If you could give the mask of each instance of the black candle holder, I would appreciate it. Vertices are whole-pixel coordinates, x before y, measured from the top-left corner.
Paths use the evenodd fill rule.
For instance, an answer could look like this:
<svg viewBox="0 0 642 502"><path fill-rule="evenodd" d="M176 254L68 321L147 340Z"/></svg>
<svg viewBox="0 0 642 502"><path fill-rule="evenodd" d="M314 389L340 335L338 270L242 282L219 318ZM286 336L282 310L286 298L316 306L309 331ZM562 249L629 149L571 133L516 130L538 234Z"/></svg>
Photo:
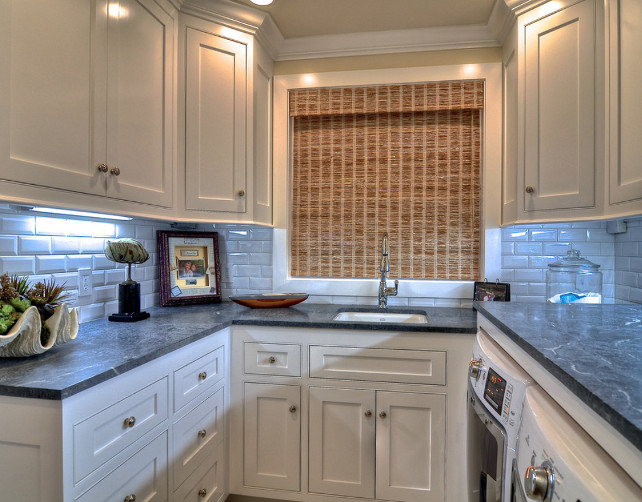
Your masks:
<svg viewBox="0 0 642 502"><path fill-rule="evenodd" d="M127 278L124 282L119 284L118 307L118 313L112 314L108 317L109 321L118 322L134 322L146 319L150 317L149 312L140 312L140 284L131 279L131 263L128 263L127 274Z"/></svg>

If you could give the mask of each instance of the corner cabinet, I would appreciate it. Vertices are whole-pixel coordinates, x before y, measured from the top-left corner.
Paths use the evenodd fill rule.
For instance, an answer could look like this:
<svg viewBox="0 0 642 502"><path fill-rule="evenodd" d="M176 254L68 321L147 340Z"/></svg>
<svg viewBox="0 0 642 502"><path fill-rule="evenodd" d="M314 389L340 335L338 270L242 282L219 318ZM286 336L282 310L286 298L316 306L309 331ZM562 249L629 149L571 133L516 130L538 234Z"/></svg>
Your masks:
<svg viewBox="0 0 642 502"><path fill-rule="evenodd" d="M231 355L230 458L230 493L241 495L295 501L336 501L338 497L405 502L459 501L466 497L460 469L466 463L465 444L459 436L466 426L466 355L470 352L474 335L415 332L355 331L233 326Z"/></svg>
<svg viewBox="0 0 642 502"><path fill-rule="evenodd" d="M185 189L179 196L180 214L185 218L214 218L220 221L249 221L268 224L272 222L271 207L271 161L270 140L272 64L252 35L215 23L181 13L179 24L179 176Z"/></svg>
<svg viewBox="0 0 642 502"><path fill-rule="evenodd" d="M153 0L124 0L118 3L61 1L57 2L2 0L0 6L0 77L2 91L0 95L0 193L10 199L39 200L51 204L65 206L78 194L94 196L79 203L91 208L87 201L98 201L98 207L117 207L117 203L108 200L126 201L164 208L172 207L173 129L174 17Z"/></svg>
<svg viewBox="0 0 642 502"><path fill-rule="evenodd" d="M613 218L642 214L642 169L638 137L642 122L634 110L642 89L638 61L642 53L642 9L636 0L616 0L612 2L597 2L593 0L528 1L519 3L512 0L506 0L506 4L515 6L516 21L503 46L504 80L504 147L502 224Z"/></svg>
<svg viewBox="0 0 642 502"><path fill-rule="evenodd" d="M226 430L229 330L223 330L72 396L61 401L51 401L0 396L0 416L3 426L0 436L0 455L15 460L0 475L4 495L11 499L38 502L97 502L117 500L177 501L194 500L217 502L224 500L226 493Z"/></svg>

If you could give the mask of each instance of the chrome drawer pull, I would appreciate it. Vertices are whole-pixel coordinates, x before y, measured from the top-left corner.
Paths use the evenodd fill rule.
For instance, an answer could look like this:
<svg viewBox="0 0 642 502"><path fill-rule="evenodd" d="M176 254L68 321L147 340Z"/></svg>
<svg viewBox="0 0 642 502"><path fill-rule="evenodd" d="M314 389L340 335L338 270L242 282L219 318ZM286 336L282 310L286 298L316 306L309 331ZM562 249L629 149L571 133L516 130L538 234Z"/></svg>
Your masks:
<svg viewBox="0 0 642 502"><path fill-rule="evenodd" d="M207 490L203 488L199 490L198 495L203 498L207 495Z"/></svg>
<svg viewBox="0 0 642 502"><path fill-rule="evenodd" d="M136 498L135 494L130 494L132 495L129 495L124 498L124 502L135 502Z"/></svg>
<svg viewBox="0 0 642 502"><path fill-rule="evenodd" d="M127 427L131 428L132 427L135 425L136 420L134 416L133 416L126 418L124 421L124 426Z"/></svg>
<svg viewBox="0 0 642 502"><path fill-rule="evenodd" d="M207 431L204 429L198 431L198 437L201 438L205 438Z"/></svg>
<svg viewBox="0 0 642 502"><path fill-rule="evenodd" d="M384 417L385 419L387 415L385 411L381 411L379 414L379 417L383 419Z"/></svg>
<svg viewBox="0 0 642 502"><path fill-rule="evenodd" d="M97 166L97 170L102 173L104 173L108 172L108 168L109 169L107 165L103 163L104 164L100 164Z"/></svg>
<svg viewBox="0 0 642 502"><path fill-rule="evenodd" d="M272 364L276 362L276 360L275 356L270 356L269 359L269 363Z"/></svg>
<svg viewBox="0 0 642 502"><path fill-rule="evenodd" d="M289 407L289 411L292 413L295 413L297 409L298 408L294 405L292 405Z"/></svg>
<svg viewBox="0 0 642 502"><path fill-rule="evenodd" d="M370 417L372 415L372 411L371 410L367 410L366 412L365 410L365 415L366 417Z"/></svg>
<svg viewBox="0 0 642 502"><path fill-rule="evenodd" d="M207 374L204 370L203 372L199 373L198 378L202 381L206 379L207 378Z"/></svg>

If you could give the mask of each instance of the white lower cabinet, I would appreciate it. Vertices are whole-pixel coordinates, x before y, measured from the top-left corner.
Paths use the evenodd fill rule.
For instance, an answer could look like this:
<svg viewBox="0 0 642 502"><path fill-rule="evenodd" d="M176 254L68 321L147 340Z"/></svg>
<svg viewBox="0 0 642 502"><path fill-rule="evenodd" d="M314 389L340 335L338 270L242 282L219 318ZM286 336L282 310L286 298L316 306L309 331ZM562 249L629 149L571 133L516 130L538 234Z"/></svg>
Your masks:
<svg viewBox="0 0 642 502"><path fill-rule="evenodd" d="M296 385L281 385L258 383L245 383L243 400L244 408L244 465L245 485L267 488L298 491L300 487L300 387Z"/></svg>
<svg viewBox="0 0 642 502"><path fill-rule="evenodd" d="M230 492L239 495L303 502L331 502L340 497L403 502L459 502L466 499L465 467L466 463L466 371L474 335L412 332L361 331L233 326L230 371Z"/></svg>

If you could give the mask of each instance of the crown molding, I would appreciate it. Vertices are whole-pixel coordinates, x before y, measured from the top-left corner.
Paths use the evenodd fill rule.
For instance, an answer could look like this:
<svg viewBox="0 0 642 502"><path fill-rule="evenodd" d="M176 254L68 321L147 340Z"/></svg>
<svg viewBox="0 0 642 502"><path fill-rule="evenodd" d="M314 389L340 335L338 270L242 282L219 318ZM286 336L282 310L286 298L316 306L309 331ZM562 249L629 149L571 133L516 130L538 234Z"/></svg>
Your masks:
<svg viewBox="0 0 642 502"><path fill-rule="evenodd" d="M488 25L496 39L502 46L506 39L514 22L516 21L516 15L511 11L503 0L497 0L494 5L489 18Z"/></svg>
<svg viewBox="0 0 642 502"><path fill-rule="evenodd" d="M495 38L487 25L475 25L471 26L454 26L434 28L357 33L285 39L280 47L276 61L344 56L351 56L436 50L489 47L499 46L499 42Z"/></svg>

